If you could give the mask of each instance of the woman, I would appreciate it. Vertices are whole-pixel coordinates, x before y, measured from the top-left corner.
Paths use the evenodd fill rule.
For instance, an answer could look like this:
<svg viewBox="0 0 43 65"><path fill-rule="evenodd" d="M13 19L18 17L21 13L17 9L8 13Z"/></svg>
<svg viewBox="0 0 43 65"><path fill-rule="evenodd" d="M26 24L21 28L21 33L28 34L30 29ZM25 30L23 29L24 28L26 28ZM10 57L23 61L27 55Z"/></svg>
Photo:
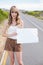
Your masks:
<svg viewBox="0 0 43 65"><path fill-rule="evenodd" d="M16 53L17 60L19 64L19 65L23 65L22 56L22 47L20 43L18 45L17 42L17 32L16 31L17 27L22 28L23 26L23 22L20 18L18 8L17 10L16 6L12 6L9 13L9 22L7 23L5 23L5 27L3 31L3 36L6 37L7 37L7 38L4 50L8 51L8 52L10 56L10 65L15 65L15 61L14 52ZM8 33L7 35L6 30L9 29L8 31L9 35ZM12 29L11 31L12 28L14 32L12 33L11 34ZM11 33L9 33L9 32L10 32Z"/></svg>

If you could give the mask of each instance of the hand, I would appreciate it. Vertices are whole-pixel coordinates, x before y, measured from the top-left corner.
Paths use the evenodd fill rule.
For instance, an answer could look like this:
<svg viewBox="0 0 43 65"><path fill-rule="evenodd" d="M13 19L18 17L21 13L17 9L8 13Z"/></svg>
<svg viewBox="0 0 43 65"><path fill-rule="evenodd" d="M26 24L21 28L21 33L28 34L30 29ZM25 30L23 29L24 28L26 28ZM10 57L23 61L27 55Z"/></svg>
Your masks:
<svg viewBox="0 0 43 65"><path fill-rule="evenodd" d="M1 35L4 37L6 37L9 36L5 33Z"/></svg>

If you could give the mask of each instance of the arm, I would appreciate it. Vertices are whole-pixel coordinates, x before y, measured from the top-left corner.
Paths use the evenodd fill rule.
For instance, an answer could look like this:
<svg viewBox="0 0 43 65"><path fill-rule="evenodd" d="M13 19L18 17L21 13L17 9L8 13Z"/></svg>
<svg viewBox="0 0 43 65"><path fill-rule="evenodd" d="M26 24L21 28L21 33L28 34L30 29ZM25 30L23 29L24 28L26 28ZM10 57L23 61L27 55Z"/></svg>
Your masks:
<svg viewBox="0 0 43 65"><path fill-rule="evenodd" d="M8 23L6 21L4 24L4 28L2 32L2 36L4 37L8 37L13 36L18 34L15 32L11 34L7 34L6 31L8 27Z"/></svg>
<svg viewBox="0 0 43 65"><path fill-rule="evenodd" d="M4 25L2 32L2 36L5 37L7 37L6 31L8 27L8 22L5 22Z"/></svg>

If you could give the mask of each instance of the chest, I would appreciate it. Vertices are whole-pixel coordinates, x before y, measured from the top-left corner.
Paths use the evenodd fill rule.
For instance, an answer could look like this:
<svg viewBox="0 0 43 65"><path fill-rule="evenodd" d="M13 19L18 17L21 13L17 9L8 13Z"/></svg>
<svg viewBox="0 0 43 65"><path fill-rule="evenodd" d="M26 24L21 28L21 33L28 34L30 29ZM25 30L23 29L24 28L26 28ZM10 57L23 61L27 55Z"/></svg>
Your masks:
<svg viewBox="0 0 43 65"><path fill-rule="evenodd" d="M8 34L15 32L16 32L17 28L16 26L10 26L7 31Z"/></svg>

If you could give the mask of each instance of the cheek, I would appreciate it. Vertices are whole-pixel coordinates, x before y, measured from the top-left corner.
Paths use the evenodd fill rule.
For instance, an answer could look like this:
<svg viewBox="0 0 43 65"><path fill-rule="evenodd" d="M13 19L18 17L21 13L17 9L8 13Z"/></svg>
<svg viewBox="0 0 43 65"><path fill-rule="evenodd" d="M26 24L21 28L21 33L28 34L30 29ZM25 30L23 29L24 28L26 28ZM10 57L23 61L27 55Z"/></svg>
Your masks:
<svg viewBox="0 0 43 65"><path fill-rule="evenodd" d="M13 14L16 16L17 16L17 13Z"/></svg>

